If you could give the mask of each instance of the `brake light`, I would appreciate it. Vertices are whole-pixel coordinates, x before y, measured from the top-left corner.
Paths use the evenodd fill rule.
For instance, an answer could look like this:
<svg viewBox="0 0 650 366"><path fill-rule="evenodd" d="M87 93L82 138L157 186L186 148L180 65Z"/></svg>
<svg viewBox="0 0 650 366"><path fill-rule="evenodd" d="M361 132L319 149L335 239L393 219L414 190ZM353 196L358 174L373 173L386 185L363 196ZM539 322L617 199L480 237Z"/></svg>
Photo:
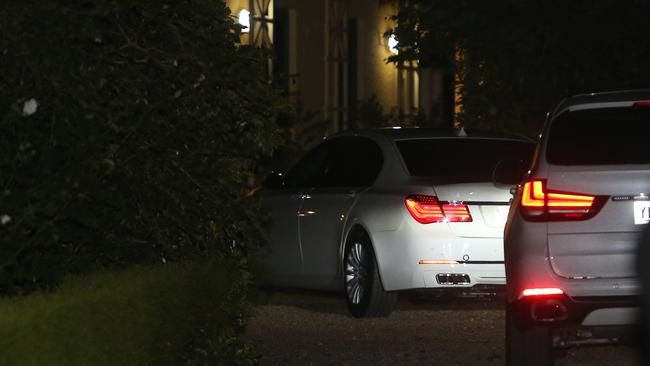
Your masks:
<svg viewBox="0 0 650 366"><path fill-rule="evenodd" d="M560 295L564 294L563 290L558 288L530 288L522 291L520 298L539 296L545 296Z"/></svg>
<svg viewBox="0 0 650 366"><path fill-rule="evenodd" d="M638 101L633 104L633 107L650 107L650 101Z"/></svg>
<svg viewBox="0 0 650 366"><path fill-rule="evenodd" d="M534 179L524 183L521 193L521 207L523 216L529 220L548 221L577 220L584 220L592 217L598 213L608 198L607 196L601 196L552 190L547 188L547 181L544 179Z"/></svg>
<svg viewBox="0 0 650 366"><path fill-rule="evenodd" d="M441 203L436 196L422 195L410 195L405 200L405 204L409 212L416 221L425 224L443 222L471 222L472 218L467 205L463 203L453 202L449 202Z"/></svg>

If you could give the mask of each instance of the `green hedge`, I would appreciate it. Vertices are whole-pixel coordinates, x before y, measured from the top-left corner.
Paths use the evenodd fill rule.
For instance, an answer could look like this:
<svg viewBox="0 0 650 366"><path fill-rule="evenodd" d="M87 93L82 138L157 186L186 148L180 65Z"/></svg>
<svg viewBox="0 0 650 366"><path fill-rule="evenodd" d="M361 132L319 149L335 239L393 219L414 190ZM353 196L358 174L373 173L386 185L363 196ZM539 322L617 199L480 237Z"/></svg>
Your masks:
<svg viewBox="0 0 650 366"><path fill-rule="evenodd" d="M0 217L0 293L17 294L50 287L67 274L122 267L135 263L167 262L201 256L208 252L239 251L262 242L257 201L245 198L260 169L259 162L271 155L281 138L275 120L284 103L265 81L258 50L238 45L239 30L223 0L51 0L28 0L19 2L0 0Z"/></svg>
<svg viewBox="0 0 650 366"><path fill-rule="evenodd" d="M199 263L188 263L141 268L118 272L107 272L66 281L60 290L51 294L36 293L26 297L0 300L0 365L174 365L206 362L210 364L254 364L254 355L239 339L248 309L246 301L247 279L238 264L232 261L212 260Z"/></svg>

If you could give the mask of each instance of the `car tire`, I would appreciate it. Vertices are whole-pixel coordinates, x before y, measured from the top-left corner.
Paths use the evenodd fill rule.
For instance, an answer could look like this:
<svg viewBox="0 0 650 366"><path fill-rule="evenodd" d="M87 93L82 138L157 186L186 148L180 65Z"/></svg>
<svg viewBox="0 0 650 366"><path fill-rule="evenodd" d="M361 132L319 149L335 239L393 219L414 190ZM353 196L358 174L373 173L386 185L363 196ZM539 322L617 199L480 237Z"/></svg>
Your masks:
<svg viewBox="0 0 650 366"><path fill-rule="evenodd" d="M344 286L348 308L352 315L357 318L385 317L389 315L397 304L398 298L398 293L384 291L379 274L376 258L370 241L365 234L358 233L352 235L347 244L344 253Z"/></svg>
<svg viewBox="0 0 650 366"><path fill-rule="evenodd" d="M548 327L531 327L524 329L518 327L514 318L510 311L506 311L506 366L548 366L555 365L555 354L552 345L551 329Z"/></svg>

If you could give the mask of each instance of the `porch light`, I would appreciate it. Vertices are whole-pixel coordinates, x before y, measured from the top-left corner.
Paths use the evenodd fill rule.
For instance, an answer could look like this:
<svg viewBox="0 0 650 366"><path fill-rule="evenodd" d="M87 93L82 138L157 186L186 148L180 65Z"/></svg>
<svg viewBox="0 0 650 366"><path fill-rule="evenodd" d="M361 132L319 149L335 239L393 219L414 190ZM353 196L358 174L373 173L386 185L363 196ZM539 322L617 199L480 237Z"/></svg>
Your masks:
<svg viewBox="0 0 650 366"><path fill-rule="evenodd" d="M393 54L398 54L399 52L398 48L399 44L398 40L396 39L395 34L391 34L388 38L387 42L388 50Z"/></svg>
<svg viewBox="0 0 650 366"><path fill-rule="evenodd" d="M244 33L248 33L250 30L250 12L246 9L242 9L239 13L238 18L238 22L242 27L241 32Z"/></svg>

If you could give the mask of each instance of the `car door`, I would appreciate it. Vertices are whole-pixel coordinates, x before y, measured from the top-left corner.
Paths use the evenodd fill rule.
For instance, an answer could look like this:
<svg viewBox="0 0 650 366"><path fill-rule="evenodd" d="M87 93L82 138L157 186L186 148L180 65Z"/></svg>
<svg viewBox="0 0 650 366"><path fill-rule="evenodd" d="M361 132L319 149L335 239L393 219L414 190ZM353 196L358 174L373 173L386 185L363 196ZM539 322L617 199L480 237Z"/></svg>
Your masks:
<svg viewBox="0 0 650 366"><path fill-rule="evenodd" d="M263 196L264 208L270 213L271 221L269 236L269 245L266 262L269 272L271 284L276 285L296 286L302 284L301 277L303 273L302 253L299 242L299 212L303 203L304 193L313 186L313 182L319 180L326 164L329 160L330 151L326 145L320 145L309 152L292 167L283 179L281 186L270 190Z"/></svg>
<svg viewBox="0 0 650 366"><path fill-rule="evenodd" d="M316 287L322 288L339 289L342 284L339 280L340 246L342 233L349 212L359 193L371 185L376 178L383 163L383 159L380 148L371 140L360 137L347 136L334 139L329 142L331 157L327 164L320 180L314 182L314 187L305 196L299 213L300 231L300 243L303 255L303 265L305 278Z"/></svg>

